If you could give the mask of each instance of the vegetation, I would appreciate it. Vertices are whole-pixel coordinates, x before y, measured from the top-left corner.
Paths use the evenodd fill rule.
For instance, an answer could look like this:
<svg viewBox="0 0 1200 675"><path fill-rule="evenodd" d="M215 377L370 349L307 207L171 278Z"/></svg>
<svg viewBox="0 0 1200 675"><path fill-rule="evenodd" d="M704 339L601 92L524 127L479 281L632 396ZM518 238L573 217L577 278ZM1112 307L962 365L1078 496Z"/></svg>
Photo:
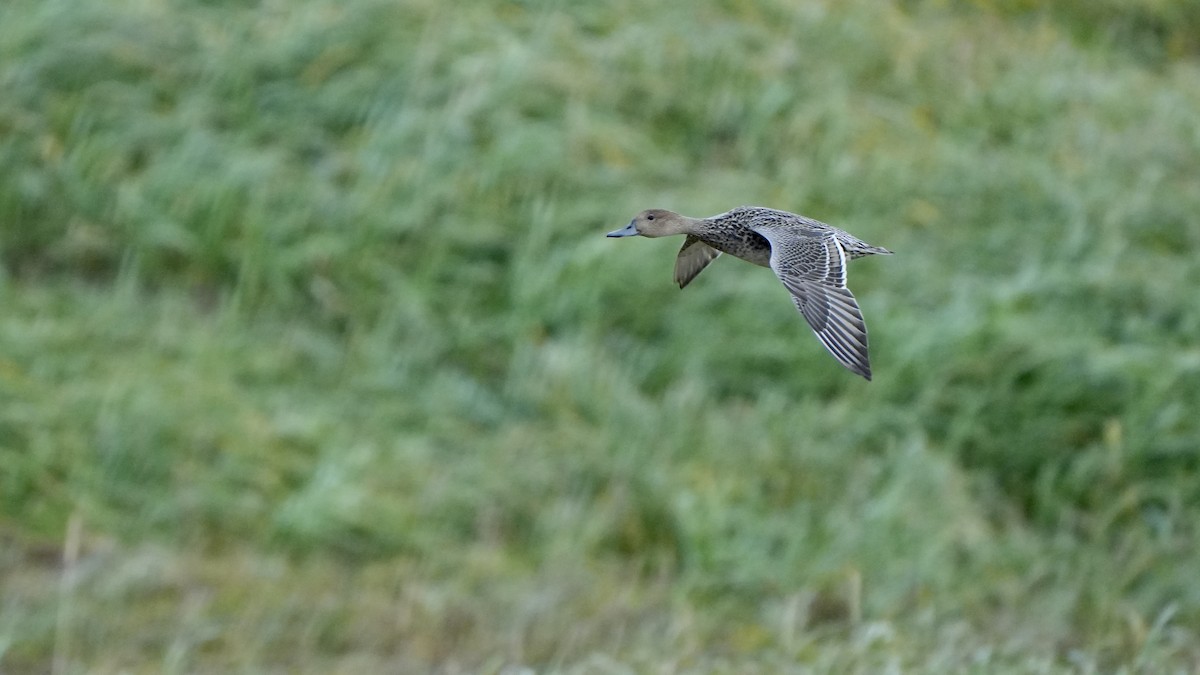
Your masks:
<svg viewBox="0 0 1200 675"><path fill-rule="evenodd" d="M9 0L0 9L0 664L4 673L226 672L1184 672L1200 668L1200 258L1200 2L999 2L714 0L706 3L378 0L247 3L189 0ZM721 259L682 293L670 282L676 240L606 240L602 235L648 206L707 216L747 202L798 211L848 229L898 255L854 262L849 277L871 327L874 383L847 374L818 345L769 271Z"/></svg>

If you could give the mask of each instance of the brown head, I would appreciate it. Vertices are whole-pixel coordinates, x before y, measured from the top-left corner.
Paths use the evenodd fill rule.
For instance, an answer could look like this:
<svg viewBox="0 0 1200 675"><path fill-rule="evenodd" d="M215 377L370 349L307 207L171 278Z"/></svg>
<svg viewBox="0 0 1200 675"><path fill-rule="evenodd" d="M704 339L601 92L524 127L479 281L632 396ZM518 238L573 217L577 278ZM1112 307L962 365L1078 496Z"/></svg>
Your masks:
<svg viewBox="0 0 1200 675"><path fill-rule="evenodd" d="M691 219L668 210L658 209L649 209L641 212L624 228L608 233L607 237L622 237L639 235L649 237L658 237L689 233Z"/></svg>

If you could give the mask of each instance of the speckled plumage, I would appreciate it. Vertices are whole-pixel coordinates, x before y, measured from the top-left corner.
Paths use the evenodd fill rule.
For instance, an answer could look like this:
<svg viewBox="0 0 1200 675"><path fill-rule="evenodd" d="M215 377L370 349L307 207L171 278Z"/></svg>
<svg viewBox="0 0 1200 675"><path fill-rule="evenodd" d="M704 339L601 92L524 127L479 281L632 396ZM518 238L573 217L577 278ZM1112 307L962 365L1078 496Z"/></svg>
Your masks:
<svg viewBox="0 0 1200 675"><path fill-rule="evenodd" d="M720 254L725 253L773 270L792 295L793 302L827 350L844 366L867 379L871 380L866 327L856 300L846 285L846 260L877 254L892 254L886 249L870 245L842 230L800 215L768 208L745 206L709 218L697 219L664 210L644 210L624 228L608 234L612 237L639 235L653 237L685 234L686 239L676 259L675 280L682 289Z"/></svg>

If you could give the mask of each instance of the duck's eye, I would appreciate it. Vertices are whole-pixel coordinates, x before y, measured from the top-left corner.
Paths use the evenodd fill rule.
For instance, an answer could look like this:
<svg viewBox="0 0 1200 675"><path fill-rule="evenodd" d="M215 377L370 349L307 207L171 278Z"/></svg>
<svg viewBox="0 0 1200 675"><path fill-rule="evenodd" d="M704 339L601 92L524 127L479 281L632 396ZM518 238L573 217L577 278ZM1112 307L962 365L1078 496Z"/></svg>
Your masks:
<svg viewBox="0 0 1200 675"><path fill-rule="evenodd" d="M649 213L646 217L647 220L654 220L654 215L650 214Z"/></svg>

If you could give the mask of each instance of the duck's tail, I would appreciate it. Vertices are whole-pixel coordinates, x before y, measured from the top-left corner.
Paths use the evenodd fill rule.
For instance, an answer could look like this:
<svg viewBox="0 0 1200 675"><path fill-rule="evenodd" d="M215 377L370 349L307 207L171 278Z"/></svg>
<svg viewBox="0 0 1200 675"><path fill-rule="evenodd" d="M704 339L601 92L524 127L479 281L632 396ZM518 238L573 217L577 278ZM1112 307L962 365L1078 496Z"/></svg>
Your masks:
<svg viewBox="0 0 1200 675"><path fill-rule="evenodd" d="M871 245L844 231L837 230L836 235L840 244L848 257L852 259L873 255L893 255L892 251L888 249Z"/></svg>
<svg viewBox="0 0 1200 675"><path fill-rule="evenodd" d="M894 255L891 250L881 247L873 246L857 240L856 245L847 245L843 241L843 247L847 255L850 259L854 259L872 255Z"/></svg>

